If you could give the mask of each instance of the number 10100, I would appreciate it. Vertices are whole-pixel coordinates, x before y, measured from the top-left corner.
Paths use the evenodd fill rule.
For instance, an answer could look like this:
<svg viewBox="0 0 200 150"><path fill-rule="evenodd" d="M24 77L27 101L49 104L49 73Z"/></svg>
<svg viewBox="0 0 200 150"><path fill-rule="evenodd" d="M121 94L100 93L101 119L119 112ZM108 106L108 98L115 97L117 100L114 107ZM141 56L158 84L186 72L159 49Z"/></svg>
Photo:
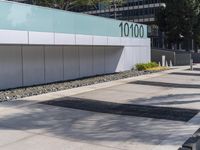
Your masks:
<svg viewBox="0 0 200 150"><path fill-rule="evenodd" d="M130 37L128 36L134 37L138 37L143 38L144 36L144 29L143 25L133 24L129 25L129 23L125 23L121 22L119 26L121 29L121 37Z"/></svg>

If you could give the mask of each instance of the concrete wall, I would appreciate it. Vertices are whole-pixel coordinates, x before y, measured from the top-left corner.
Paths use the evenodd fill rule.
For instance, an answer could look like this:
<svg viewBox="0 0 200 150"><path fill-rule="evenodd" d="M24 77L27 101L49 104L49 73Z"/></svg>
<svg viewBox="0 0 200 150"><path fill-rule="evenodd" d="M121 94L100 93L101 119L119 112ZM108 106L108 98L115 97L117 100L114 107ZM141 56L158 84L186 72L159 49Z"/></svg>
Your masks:
<svg viewBox="0 0 200 150"><path fill-rule="evenodd" d="M130 70L135 64L140 63L144 63L150 61L150 48L147 46L129 46L125 47L121 46L52 46L30 45L1 45L0 48L0 89L4 89L42 84L73 79L90 76L102 74L112 73L121 71Z"/></svg>

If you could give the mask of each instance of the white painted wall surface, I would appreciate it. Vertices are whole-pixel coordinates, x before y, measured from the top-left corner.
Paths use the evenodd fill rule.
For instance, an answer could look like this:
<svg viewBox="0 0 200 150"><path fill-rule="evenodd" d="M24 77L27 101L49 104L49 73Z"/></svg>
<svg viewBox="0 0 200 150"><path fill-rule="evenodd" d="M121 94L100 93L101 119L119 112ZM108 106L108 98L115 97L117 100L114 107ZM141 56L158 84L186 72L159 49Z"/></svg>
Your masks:
<svg viewBox="0 0 200 150"><path fill-rule="evenodd" d="M0 88L3 89L8 88L12 88L22 86L22 60L21 47L19 46L9 46L3 45L5 46L0 46Z"/></svg>
<svg viewBox="0 0 200 150"><path fill-rule="evenodd" d="M23 65L23 85L26 86L41 84L45 83L45 76L44 53L44 46L22 46L22 48L23 54L22 52L23 59L22 57Z"/></svg>
<svg viewBox="0 0 200 150"><path fill-rule="evenodd" d="M63 51L64 58L63 56L64 60L64 80L66 80L75 79L80 77L80 63L79 54L79 50L77 46L65 46L63 47L64 53Z"/></svg>
<svg viewBox="0 0 200 150"><path fill-rule="evenodd" d="M80 62L80 77L85 77L94 75L93 70L93 47L91 46L79 46L79 50Z"/></svg>
<svg viewBox="0 0 200 150"><path fill-rule="evenodd" d="M106 74L105 73L105 47L103 46L96 46L94 50L93 48L93 70L94 72L93 71L94 75Z"/></svg>
<svg viewBox="0 0 200 150"><path fill-rule="evenodd" d="M45 79L46 83L60 81L64 80L64 71L63 66L64 68L63 59L63 47L61 46L45 46Z"/></svg>
<svg viewBox="0 0 200 150"><path fill-rule="evenodd" d="M119 65L120 59L120 58L123 59L123 47L105 47L105 73L112 73L120 70L117 70L117 67L121 65ZM124 62L122 60L120 64Z"/></svg>
<svg viewBox="0 0 200 150"><path fill-rule="evenodd" d="M150 46L150 39L146 38L142 39L138 38L118 37L102 36L89 35L77 34L55 33L51 32L35 32L29 31L9 30L0 30L0 34L3 36L0 36L0 44L19 44L38 45L75 45L80 46L78 45L83 45L92 46L90 45L98 46L102 45L103 46Z"/></svg>
<svg viewBox="0 0 200 150"><path fill-rule="evenodd" d="M0 89L4 89L24 86L28 86L49 83L59 81L75 79L83 77L93 76L94 75L111 73L128 70L132 69L133 66L138 63L144 63L150 61L150 47L141 45L137 46L80 46L68 46L42 45L2 45L0 48Z"/></svg>

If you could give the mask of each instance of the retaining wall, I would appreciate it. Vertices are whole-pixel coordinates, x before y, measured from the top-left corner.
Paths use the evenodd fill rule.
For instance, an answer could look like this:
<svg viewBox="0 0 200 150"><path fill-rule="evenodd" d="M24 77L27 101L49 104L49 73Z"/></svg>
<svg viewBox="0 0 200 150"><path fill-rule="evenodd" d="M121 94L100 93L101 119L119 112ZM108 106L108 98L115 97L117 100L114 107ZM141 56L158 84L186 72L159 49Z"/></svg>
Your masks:
<svg viewBox="0 0 200 150"><path fill-rule="evenodd" d="M0 89L4 89L35 85L68 80L97 75L118 72L132 69L135 64L149 62L150 60L150 40L147 36L147 26L145 25L129 22L99 17L53 9L18 3L7 1L0 1L0 21Z"/></svg>
<svg viewBox="0 0 200 150"><path fill-rule="evenodd" d="M34 85L43 84L54 82L74 79L91 76L97 75L117 72L121 71L130 70L135 64L148 62L150 59L149 55L143 55L147 52L146 47L132 47L110 46L60 46L28 45L0 45L0 69L1 67L0 76L0 89L4 89L11 88Z"/></svg>

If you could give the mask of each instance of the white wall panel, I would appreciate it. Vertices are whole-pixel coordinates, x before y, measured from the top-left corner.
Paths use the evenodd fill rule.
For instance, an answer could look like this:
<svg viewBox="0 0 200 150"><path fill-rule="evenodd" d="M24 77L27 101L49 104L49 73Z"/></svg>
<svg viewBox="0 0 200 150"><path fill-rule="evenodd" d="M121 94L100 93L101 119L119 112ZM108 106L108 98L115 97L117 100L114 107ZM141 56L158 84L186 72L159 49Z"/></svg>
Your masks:
<svg viewBox="0 0 200 150"><path fill-rule="evenodd" d="M121 37L108 37L108 46L120 46L121 44Z"/></svg>
<svg viewBox="0 0 200 150"><path fill-rule="evenodd" d="M22 66L21 51L21 47L19 46L0 46L0 89L13 88L22 86Z"/></svg>
<svg viewBox="0 0 200 150"><path fill-rule="evenodd" d="M123 37L122 39L121 37L121 45L130 46L134 43L132 43L132 38L127 38Z"/></svg>
<svg viewBox="0 0 200 150"><path fill-rule="evenodd" d="M124 64L124 68L125 70L129 70L133 68L133 47L125 47L124 50L124 56L125 54L124 58L125 56L124 61L125 59Z"/></svg>
<svg viewBox="0 0 200 150"><path fill-rule="evenodd" d="M93 36L93 45L100 45L107 46L108 42L108 38L104 36Z"/></svg>
<svg viewBox="0 0 200 150"><path fill-rule="evenodd" d="M0 30L0 43L3 44L28 44L28 33L27 31L23 31L7 30Z"/></svg>
<svg viewBox="0 0 200 150"><path fill-rule="evenodd" d="M75 43L75 34L69 34L59 33L55 33L55 44L58 45L75 45L76 41Z"/></svg>
<svg viewBox="0 0 200 150"><path fill-rule="evenodd" d="M124 48L121 49L123 49L120 57L118 61L118 66L117 64L116 72L120 72L125 71L125 53Z"/></svg>
<svg viewBox="0 0 200 150"><path fill-rule="evenodd" d="M46 83L59 81L64 80L63 71L63 50L62 46L45 46L45 79Z"/></svg>
<svg viewBox="0 0 200 150"><path fill-rule="evenodd" d="M132 47L132 56L133 64L134 68L137 63L136 52L135 47Z"/></svg>
<svg viewBox="0 0 200 150"><path fill-rule="evenodd" d="M96 36L92 35L74 34L57 33L49 32L38 32L28 31L8 30L0 30L0 35L1 35L0 39L0 43L3 44L22 44L51 45L86 45L90 46L94 45L99 46L108 46L106 45L115 46L146 46L150 45L150 39L148 38L144 39L136 38L116 37Z"/></svg>
<svg viewBox="0 0 200 150"><path fill-rule="evenodd" d="M54 33L42 32L29 32L29 44L38 44L36 45L40 44L49 45L47 44L52 45L53 45L55 44L54 39Z"/></svg>
<svg viewBox="0 0 200 150"><path fill-rule="evenodd" d="M80 62L80 77L85 77L93 75L93 50L92 46L79 46Z"/></svg>
<svg viewBox="0 0 200 150"><path fill-rule="evenodd" d="M105 72L108 73L113 73L117 71L117 69L121 56L123 56L123 47L105 47Z"/></svg>
<svg viewBox="0 0 200 150"><path fill-rule="evenodd" d="M150 39L112 38L82 35L74 35L47 33L42 33L30 32L30 42L34 45L28 45L20 46L14 45L4 46L0 46L0 89L10 88L22 86L28 86L58 81L74 79L100 74L118 72L131 69L135 64L149 62L150 60ZM28 34L16 31L9 35L13 45L17 41L19 43L28 42L26 38ZM41 44L43 46L37 46L34 44ZM19 38L15 37L14 33L19 36ZM12 34L16 39L13 41ZM54 46L55 43L61 46ZM104 46L108 43L110 46ZM6 37L6 33L2 35ZM4 38L0 38L0 42ZM111 46L112 45L119 45L117 46ZM124 46L118 46L122 44ZM62 46L67 45L69 46Z"/></svg>
<svg viewBox="0 0 200 150"><path fill-rule="evenodd" d="M76 45L91 45L89 46L93 45L93 36L91 35L92 36L88 35L81 35L77 34L76 37Z"/></svg>
<svg viewBox="0 0 200 150"><path fill-rule="evenodd" d="M144 63L148 62L147 59L147 54L146 56L147 51L146 47L141 47L140 50L140 58L142 63Z"/></svg>
<svg viewBox="0 0 200 150"><path fill-rule="evenodd" d="M140 59L142 63L144 63L148 62L148 57L147 57L146 53L148 53L148 51L146 47L141 47L140 50Z"/></svg>
<svg viewBox="0 0 200 150"><path fill-rule="evenodd" d="M79 74L80 76L79 67L80 69L79 51L77 46L64 46L64 80L75 79L80 77Z"/></svg>
<svg viewBox="0 0 200 150"><path fill-rule="evenodd" d="M42 84L45 83L44 72L45 68L44 67L44 46L23 46L23 72L24 86L34 85L38 84Z"/></svg>
<svg viewBox="0 0 200 150"><path fill-rule="evenodd" d="M93 55L94 53L93 62L93 67L94 75L100 74L104 74L105 72L105 47L101 46L97 47L93 47Z"/></svg>

